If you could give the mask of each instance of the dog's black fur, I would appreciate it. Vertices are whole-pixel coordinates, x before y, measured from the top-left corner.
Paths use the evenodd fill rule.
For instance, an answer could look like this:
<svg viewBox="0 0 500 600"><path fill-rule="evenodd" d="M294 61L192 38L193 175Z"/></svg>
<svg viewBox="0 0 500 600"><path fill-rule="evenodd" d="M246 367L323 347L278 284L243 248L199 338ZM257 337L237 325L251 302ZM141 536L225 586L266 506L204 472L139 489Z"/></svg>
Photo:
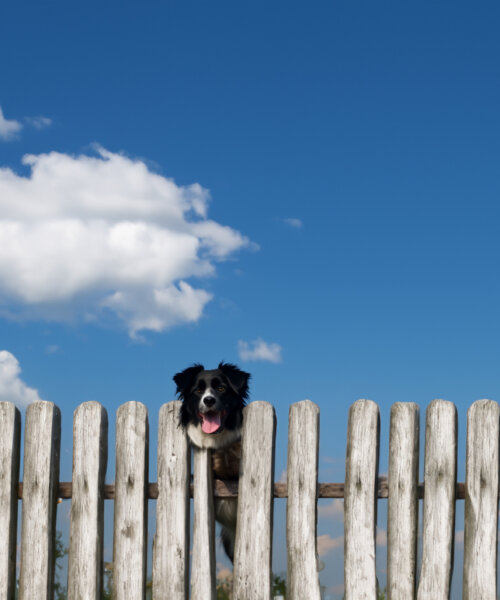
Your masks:
<svg viewBox="0 0 500 600"><path fill-rule="evenodd" d="M201 364L196 364L176 374L173 378L177 386L177 393L182 402L180 413L180 424L186 431L193 445L199 448L208 448L213 450L213 463L215 476L223 480L238 477L241 452L240 441L244 407L249 393L248 383L250 375L232 364L221 362L217 369L207 370ZM221 537L226 554L233 561L237 506L233 499L219 499L215 505L216 519L222 524Z"/></svg>

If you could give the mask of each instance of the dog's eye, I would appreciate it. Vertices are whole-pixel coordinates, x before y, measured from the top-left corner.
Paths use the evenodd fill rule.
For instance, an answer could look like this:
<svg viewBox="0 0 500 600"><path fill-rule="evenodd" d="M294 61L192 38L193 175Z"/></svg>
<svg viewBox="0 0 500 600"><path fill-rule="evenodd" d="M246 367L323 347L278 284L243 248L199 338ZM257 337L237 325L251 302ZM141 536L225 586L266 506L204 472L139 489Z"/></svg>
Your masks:
<svg viewBox="0 0 500 600"><path fill-rule="evenodd" d="M219 386L217 389L217 391L222 392L226 391L224 390L226 389L222 386Z"/></svg>
<svg viewBox="0 0 500 600"><path fill-rule="evenodd" d="M202 393L202 390L199 388L198 387L195 391L195 393L200 394Z"/></svg>

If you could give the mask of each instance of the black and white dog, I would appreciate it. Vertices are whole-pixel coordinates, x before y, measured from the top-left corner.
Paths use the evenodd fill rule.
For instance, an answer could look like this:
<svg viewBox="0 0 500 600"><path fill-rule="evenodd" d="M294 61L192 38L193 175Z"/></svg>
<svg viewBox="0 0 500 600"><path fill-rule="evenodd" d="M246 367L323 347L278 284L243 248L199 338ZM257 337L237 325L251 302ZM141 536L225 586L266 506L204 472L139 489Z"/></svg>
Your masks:
<svg viewBox="0 0 500 600"><path fill-rule="evenodd" d="M217 369L207 370L200 364L196 364L176 374L173 378L177 386L177 393L182 402L180 413L180 422L194 446L212 450L214 476L221 479L233 479L238 477L241 452L241 433L244 407L249 393L248 383L250 375L232 364L221 362ZM236 528L237 504L234 499L220 499L215 502L216 520L222 524L221 537L226 554L233 560Z"/></svg>

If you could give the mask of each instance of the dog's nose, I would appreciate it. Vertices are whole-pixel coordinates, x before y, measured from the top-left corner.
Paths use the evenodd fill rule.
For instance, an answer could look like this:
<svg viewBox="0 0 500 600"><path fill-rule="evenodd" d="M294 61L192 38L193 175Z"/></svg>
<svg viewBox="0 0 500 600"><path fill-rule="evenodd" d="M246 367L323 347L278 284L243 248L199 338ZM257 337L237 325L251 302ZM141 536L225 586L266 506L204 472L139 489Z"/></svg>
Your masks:
<svg viewBox="0 0 500 600"><path fill-rule="evenodd" d="M215 398L211 396L208 396L204 398L204 403L207 407L211 407L216 403L216 399Z"/></svg>

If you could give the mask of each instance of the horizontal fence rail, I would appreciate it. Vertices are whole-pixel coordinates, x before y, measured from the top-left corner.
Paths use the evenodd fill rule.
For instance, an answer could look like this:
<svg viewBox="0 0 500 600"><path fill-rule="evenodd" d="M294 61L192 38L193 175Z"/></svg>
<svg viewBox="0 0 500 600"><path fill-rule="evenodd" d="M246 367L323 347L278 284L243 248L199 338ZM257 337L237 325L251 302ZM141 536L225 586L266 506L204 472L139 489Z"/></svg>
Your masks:
<svg viewBox="0 0 500 600"><path fill-rule="evenodd" d="M0 529L4 534L4 552L0 553L0 598L11 600L52 599L54 591L55 526L58 498L71 500L68 572L68 598L72 600L101 600L103 591L104 500L114 500L113 549L113 600L146 599L147 531L148 500L155 500L156 521L152 566L152 600L216 600L214 514L219 503L239 502L232 591L234 600L271 600L273 499L286 498L287 600L321 599L316 543L317 501L321 498L344 498L344 596L346 600L377 600L378 584L375 575L377 500L388 499L387 564L387 594L391 600L443 600L449 597L453 560L456 501L465 500L463 599L497 599L497 532L498 528L500 405L485 399L472 404L467 414L466 482L457 482L457 410L452 403L437 399L428 405L425 418L424 481L419 483L419 407L412 403L394 403L390 417L388 478L378 474L380 416L376 403L360 399L350 407L347 429L346 480L338 483L318 483L319 407L308 400L291 405L289 417L287 483L274 482L276 416L270 403L254 402L245 407L239 482L213 479L210 450L194 450L194 471L191 475L191 447L183 430L178 425L179 401L169 402L160 408L157 456L158 482L149 482L149 413L143 404L129 401L117 410L115 484L104 484L108 458L108 420L106 410L96 402L83 403L75 410L73 424L73 469L71 482L59 482L61 413L51 402L35 402L27 408L24 435L24 472L20 477L21 415L12 403L0 402ZM417 569L418 500L423 500L421 568ZM21 537L17 540L18 503L21 498ZM194 501L194 524L191 548L191 497Z"/></svg>
<svg viewBox="0 0 500 600"><path fill-rule="evenodd" d="M326 499L343 499L345 495L345 484L341 482L319 482L318 487L317 498ZM238 482L230 480L213 479L213 494L215 498L238 498ZM59 482L57 497L64 500L72 499L72 482ZM389 496L389 486L387 478L379 478L377 486L377 498L386 500ZM286 483L275 482L273 486L273 498L288 498L288 488ZM159 495L157 482L149 482L146 490L147 498L151 500L157 500ZM104 484L103 497L107 500L115 500L115 484ZM465 482L456 482L455 495L456 500L465 500ZM417 499L424 499L424 483L420 482L416 487ZM23 485L21 481L17 487L18 491L17 498L23 500ZM193 498L194 485L189 482L189 497Z"/></svg>

